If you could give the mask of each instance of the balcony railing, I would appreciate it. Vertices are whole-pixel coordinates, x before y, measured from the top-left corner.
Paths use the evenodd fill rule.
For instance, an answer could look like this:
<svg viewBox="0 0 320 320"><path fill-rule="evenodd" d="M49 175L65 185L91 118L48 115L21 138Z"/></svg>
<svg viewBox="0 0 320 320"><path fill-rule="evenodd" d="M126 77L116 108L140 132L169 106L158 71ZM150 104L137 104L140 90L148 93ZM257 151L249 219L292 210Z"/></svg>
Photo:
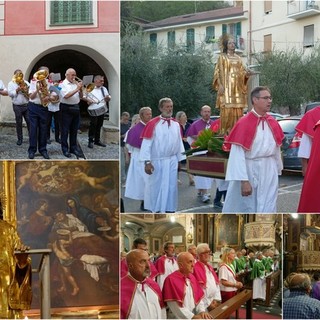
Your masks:
<svg viewBox="0 0 320 320"><path fill-rule="evenodd" d="M301 19L315 15L319 15L320 13L320 1L314 1L306 0L302 1L292 0L287 2L287 15L289 18L296 19L296 20Z"/></svg>

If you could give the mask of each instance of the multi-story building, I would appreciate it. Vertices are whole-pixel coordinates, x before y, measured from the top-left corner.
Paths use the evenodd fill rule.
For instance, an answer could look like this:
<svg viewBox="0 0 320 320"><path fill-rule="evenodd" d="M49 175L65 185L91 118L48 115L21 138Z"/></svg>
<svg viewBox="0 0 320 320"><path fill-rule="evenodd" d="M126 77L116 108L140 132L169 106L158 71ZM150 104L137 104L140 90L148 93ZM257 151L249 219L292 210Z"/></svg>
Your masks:
<svg viewBox="0 0 320 320"><path fill-rule="evenodd" d="M66 70L71 67L77 71L78 77L101 74L105 76L105 83L111 95L109 120L115 125L119 123L119 99L120 65L119 52L120 44L119 1L66 1L54 0L50 1L40 0L38 1L0 1L0 59L1 63L0 78L6 85L11 80L14 70L20 68L24 72L26 81L32 78L34 72L42 65L48 66L51 72L60 73L63 81ZM1 97L0 122L4 123L13 122L14 118L10 97Z"/></svg>
<svg viewBox="0 0 320 320"><path fill-rule="evenodd" d="M144 25L144 29L150 38L150 42L169 49L176 45L185 46L186 50L192 52L203 46L219 54L219 37L225 33L229 33L235 38L238 51L249 65L255 64L254 55L275 50L288 50L294 48L303 52L308 53L320 40L320 1L301 0L279 1L266 1L233 1L234 5L227 8L172 17Z"/></svg>

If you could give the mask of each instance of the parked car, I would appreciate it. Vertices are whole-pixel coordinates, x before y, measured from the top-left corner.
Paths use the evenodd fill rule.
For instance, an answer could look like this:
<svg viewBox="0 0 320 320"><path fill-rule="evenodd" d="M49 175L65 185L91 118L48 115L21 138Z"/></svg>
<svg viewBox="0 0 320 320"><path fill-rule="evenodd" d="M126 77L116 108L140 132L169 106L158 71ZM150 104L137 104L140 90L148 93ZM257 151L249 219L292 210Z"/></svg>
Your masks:
<svg viewBox="0 0 320 320"><path fill-rule="evenodd" d="M305 108L305 113L314 108L318 106L320 106L320 102L314 102L307 104Z"/></svg>
<svg viewBox="0 0 320 320"><path fill-rule="evenodd" d="M301 139L302 134L295 131L295 128L303 116L289 116L291 117L286 117L278 120L278 122L283 131L285 138L282 145L283 159L285 169L300 170L302 169L301 159L297 157Z"/></svg>
<svg viewBox="0 0 320 320"><path fill-rule="evenodd" d="M277 120L278 120L288 117L288 115L284 115L277 113L272 112L268 112L268 114L272 116Z"/></svg>

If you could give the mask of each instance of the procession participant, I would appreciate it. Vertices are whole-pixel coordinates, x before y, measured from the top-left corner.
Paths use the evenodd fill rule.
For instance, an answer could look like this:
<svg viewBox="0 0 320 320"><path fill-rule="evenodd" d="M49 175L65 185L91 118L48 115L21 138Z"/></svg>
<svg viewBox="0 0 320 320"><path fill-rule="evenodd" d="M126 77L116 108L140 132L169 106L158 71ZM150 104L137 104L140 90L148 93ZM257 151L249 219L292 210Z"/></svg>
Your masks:
<svg viewBox="0 0 320 320"><path fill-rule="evenodd" d="M0 95L4 96L8 96L8 91L4 84L2 80L0 80Z"/></svg>
<svg viewBox="0 0 320 320"><path fill-rule="evenodd" d="M225 248L224 252L221 257L222 263L219 269L219 276L221 295L222 303L230 299L236 295L238 289L242 289L243 285L242 283L236 280L236 273L235 268L233 264L235 257L235 250L231 248Z"/></svg>
<svg viewBox="0 0 320 320"><path fill-rule="evenodd" d="M221 300L220 288L219 283L219 279L216 273L213 268L210 264L210 257L211 251L207 243L203 243L198 245L196 249L199 259L197 263L195 264L193 274L199 283L203 290L205 295L203 301L205 307L209 312L215 308L220 304Z"/></svg>
<svg viewBox="0 0 320 320"><path fill-rule="evenodd" d="M297 125L295 129L298 132L302 135L298 152L298 157L301 158L302 166L302 175L305 176L310 155L314 136L315 133L314 128L316 124L320 118L320 105L305 113Z"/></svg>
<svg viewBox="0 0 320 320"><path fill-rule="evenodd" d="M121 115L120 124L120 144L121 148L120 155L121 177L121 183L124 188L125 186L128 166L130 160L128 151L124 141L127 132L130 128L131 125L130 120L130 115L128 112L124 111Z"/></svg>
<svg viewBox="0 0 320 320"><path fill-rule="evenodd" d="M150 272L149 265L149 255L145 250L135 249L126 254L126 259L129 271L127 275L121 279L121 319L166 319L166 310L162 298L162 294L158 284L149 277Z"/></svg>
<svg viewBox="0 0 320 320"><path fill-rule="evenodd" d="M211 114L211 108L207 105L203 105L200 111L201 118L193 122L188 130L186 134L188 139L189 144L192 146L192 144L197 138L200 131L210 128L213 122L210 118ZM206 203L210 201L210 191L212 184L213 179L207 177L195 176L194 179L198 197L201 197L202 202Z"/></svg>
<svg viewBox="0 0 320 320"><path fill-rule="evenodd" d="M189 246L188 244L187 251L192 254L195 260L195 264L197 261L197 246L193 245L195 244L190 244Z"/></svg>
<svg viewBox="0 0 320 320"><path fill-rule="evenodd" d="M18 69L14 71L14 75L12 79L8 85L8 94L12 100L13 110L15 114L16 130L17 138L17 142L16 144L20 146L23 142L23 119L25 120L27 127L29 133L30 124L28 112L28 106L29 96L28 89L30 85L28 81L24 80L22 70Z"/></svg>
<svg viewBox="0 0 320 320"><path fill-rule="evenodd" d="M253 281L253 299L259 299L264 301L266 298L266 270L264 265L262 261L263 260L263 256L262 252L257 252L256 254L256 258L254 262L252 271L250 276Z"/></svg>
<svg viewBox="0 0 320 320"><path fill-rule="evenodd" d="M152 111L150 107L143 107L139 110L140 122L133 127L128 130L125 141L128 150L130 154L130 161L127 176L126 182L125 197L141 201L140 207L141 211L146 211L144 207L145 182L147 175L144 170L144 163L140 161L140 150L142 142L141 134L144 129L146 124L151 120L152 116Z"/></svg>
<svg viewBox="0 0 320 320"><path fill-rule="evenodd" d="M64 157L71 158L71 153L76 155L78 157L83 157L82 152L78 149L77 142L77 134L79 125L80 117L80 113L79 104L80 100L83 96L82 85L82 81L77 82L75 79L76 77L76 71L71 68L67 69L65 76L67 77L63 81L59 86L61 89L61 98L60 102L61 118L62 119L61 126L61 146ZM69 138L69 146L68 143L68 136Z"/></svg>
<svg viewBox="0 0 320 320"><path fill-rule="evenodd" d="M47 150L47 129L48 107L50 100L49 86L47 78L49 74L49 69L42 65L34 75L34 78L31 80L29 90L29 96L28 111L30 124L29 135L29 142L28 155L29 159L34 159L37 148L42 156L46 159L50 159Z"/></svg>
<svg viewBox="0 0 320 320"><path fill-rule="evenodd" d="M225 134L229 133L235 124L243 115L244 108L247 107L247 85L251 72L245 68L240 56L235 53L235 48L236 48L234 39L227 37L222 37L222 52L219 57L217 62L215 68L212 86L217 92L216 108L220 109L220 133Z"/></svg>
<svg viewBox="0 0 320 320"><path fill-rule="evenodd" d="M203 302L204 293L193 274L194 260L193 256L187 252L181 252L178 256L178 261L179 269L168 276L164 282L163 293L163 298L170 310L168 313L168 318L173 319L212 319L211 315L206 312Z"/></svg>
<svg viewBox="0 0 320 320"><path fill-rule="evenodd" d="M320 171L318 164L320 145L320 122L319 120L314 129L315 131L311 150L310 159L309 158L307 169L304 180L301 193L298 207L297 212L304 213L320 213L320 199L316 191L319 184Z"/></svg>
<svg viewBox="0 0 320 320"><path fill-rule="evenodd" d="M239 119L229 135L225 140L225 144L231 144L231 149L229 157L226 175L226 179L229 183L228 190L222 212L267 212L269 213L276 212L276 208L278 192L278 177L281 173L283 166L280 147L284 136L283 132L277 121L271 116L266 113L270 111L272 99L269 87L255 87L251 93L251 100L254 108L245 116Z"/></svg>
<svg viewBox="0 0 320 320"><path fill-rule="evenodd" d="M144 239L140 238L137 238L133 241L132 250L137 249L143 250L147 252L148 252L147 243ZM158 274L158 272L156 268L150 260L149 261L149 267L150 273L149 277L154 280ZM128 272L128 267L126 259L122 259L121 262L121 278L127 274Z"/></svg>
<svg viewBox="0 0 320 320"><path fill-rule="evenodd" d="M143 139L140 152L140 160L145 162L145 171L148 175L145 186L145 191L144 208L153 212L175 212L177 207L178 197L178 187L177 182L178 170L181 160L185 159L183 142L179 123L172 118L173 108L173 101L169 98L162 98L159 102L159 108L161 115L151 120L147 123L142 135Z"/></svg>
<svg viewBox="0 0 320 320"><path fill-rule="evenodd" d="M163 284L167 276L178 269L179 267L175 257L175 247L174 243L170 242L166 242L163 246L164 255L157 259L155 263L156 268L159 273L157 277L157 281L161 289L163 288Z"/></svg>
<svg viewBox="0 0 320 320"><path fill-rule="evenodd" d="M94 83L95 87L90 93L86 93L85 98L89 105L96 103L100 104L101 102L105 105L111 100L111 96L108 91L106 87L104 87L104 76L100 75L96 75L94 78ZM95 116L90 115L90 124L88 134L88 140L89 138L88 147L92 149L94 144L101 147L107 147L103 142L102 144L100 136L101 134L101 129L103 125L105 113Z"/></svg>

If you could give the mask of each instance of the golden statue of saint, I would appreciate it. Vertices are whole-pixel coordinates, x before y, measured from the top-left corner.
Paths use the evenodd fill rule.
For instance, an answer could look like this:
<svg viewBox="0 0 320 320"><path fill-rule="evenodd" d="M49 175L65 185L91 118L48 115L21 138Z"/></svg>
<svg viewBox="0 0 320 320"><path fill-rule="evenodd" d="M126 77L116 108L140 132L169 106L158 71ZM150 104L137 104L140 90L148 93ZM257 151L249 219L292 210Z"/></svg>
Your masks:
<svg viewBox="0 0 320 320"><path fill-rule="evenodd" d="M23 252L28 249L26 246L22 245L15 228L10 224L2 219L2 212L1 201L0 203L0 318L5 319L16 319L23 318L22 310L30 309L32 296L31 285L31 261L26 252ZM20 250L24 253L15 254L15 250Z"/></svg>
<svg viewBox="0 0 320 320"><path fill-rule="evenodd" d="M215 69L212 86L217 92L216 108L220 108L220 134L228 134L238 119L243 116L243 111L246 106L247 108L247 83L251 73L245 67L240 57L235 52L235 43L233 39L224 38L226 39L222 39L223 51L218 58Z"/></svg>

